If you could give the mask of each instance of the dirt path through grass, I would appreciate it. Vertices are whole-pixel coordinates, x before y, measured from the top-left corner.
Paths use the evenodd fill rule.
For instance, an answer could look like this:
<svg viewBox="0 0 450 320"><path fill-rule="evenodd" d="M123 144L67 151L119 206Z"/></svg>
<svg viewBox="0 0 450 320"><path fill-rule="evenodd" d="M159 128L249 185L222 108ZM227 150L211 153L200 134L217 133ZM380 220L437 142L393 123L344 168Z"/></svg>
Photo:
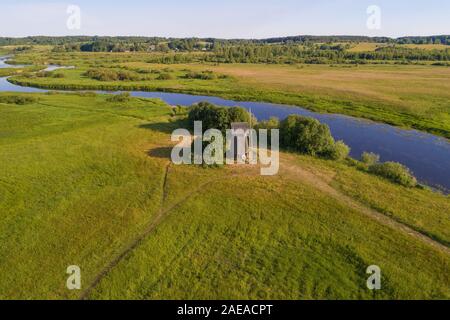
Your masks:
<svg viewBox="0 0 450 320"><path fill-rule="evenodd" d="M450 248L439 242L419 232L414 230L408 226L393 219L380 212L370 208L330 186L324 179L313 173L302 168L298 165L292 164L292 158L288 155L283 155L280 164L281 172L287 173L286 177L291 179L295 178L308 183L337 200L375 220L380 223L388 226L396 230L404 232L418 240L427 244L447 254L450 254Z"/></svg>
<svg viewBox="0 0 450 320"><path fill-rule="evenodd" d="M147 236L151 234L170 212L201 191L208 185L220 179L219 178L210 180L203 183L184 196L184 197L174 204L165 209L163 208L165 199L167 195L167 191L166 189L168 176L170 168L170 162L166 167L163 185L161 207L158 213L146 230L132 242L128 246L123 249L121 253L108 264L94 279L94 280L85 291L81 294L80 299L83 300L87 299L90 293L111 270L123 259L127 256L145 240Z"/></svg>

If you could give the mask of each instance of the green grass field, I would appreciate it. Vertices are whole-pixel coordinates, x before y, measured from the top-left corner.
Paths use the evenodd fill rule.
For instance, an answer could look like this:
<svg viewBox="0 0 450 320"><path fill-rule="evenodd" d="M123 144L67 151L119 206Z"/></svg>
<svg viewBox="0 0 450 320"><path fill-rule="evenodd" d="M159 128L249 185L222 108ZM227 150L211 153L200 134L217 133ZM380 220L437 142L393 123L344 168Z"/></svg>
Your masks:
<svg viewBox="0 0 450 320"><path fill-rule="evenodd" d="M0 104L0 299L77 299L82 297L90 299L195 299L450 299L450 258L448 248L450 241L450 202L448 197L419 188L407 189L361 171L347 164L282 153L280 174L273 177L260 177L258 168L243 166L204 169L196 166L175 166L170 164L170 132L184 124L171 115L171 108L159 100L133 99L125 103L109 103L102 94L33 94L39 101L26 105ZM373 293L366 288L366 267L375 264L382 268L382 290ZM66 285L68 265L80 265L82 274L82 291L68 291ZM68 78L80 71L64 70ZM231 85L237 80L221 79ZM430 241L417 235L426 235Z"/></svg>
<svg viewBox="0 0 450 320"><path fill-rule="evenodd" d="M270 102L301 106L318 112L339 113L369 119L407 128L414 128L450 138L450 68L427 65L306 65L220 64L183 64L161 65L146 63L150 55L143 53L51 53L41 48L39 52L23 54L16 57L17 62L38 64L51 63L76 66L75 70L63 70L57 72L64 74L65 78L27 78L23 76L12 77L11 81L18 84L53 89L90 89L164 91L218 96L231 99ZM97 67L111 68L115 70L145 71L169 69L172 79L168 80L158 80L157 75L147 74L145 80L135 81L100 81L91 79L83 75L86 70ZM189 70L197 72L211 70L218 76L212 80L187 79L183 77Z"/></svg>

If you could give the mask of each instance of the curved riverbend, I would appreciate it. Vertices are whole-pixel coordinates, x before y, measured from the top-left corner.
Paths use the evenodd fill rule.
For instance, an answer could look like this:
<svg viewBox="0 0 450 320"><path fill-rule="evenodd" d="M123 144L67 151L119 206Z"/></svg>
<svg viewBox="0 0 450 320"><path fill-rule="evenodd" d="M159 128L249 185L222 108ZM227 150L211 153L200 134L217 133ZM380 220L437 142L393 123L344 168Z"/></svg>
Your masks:
<svg viewBox="0 0 450 320"><path fill-rule="evenodd" d="M422 183L449 193L450 189L450 144L447 139L414 130L403 129L385 124L355 118L348 116L333 114L323 114L310 111L300 107L258 102L242 102L223 99L218 97L159 92L149 92L131 91L130 94L135 97L158 98L171 105L191 105L202 101L206 101L223 106L240 106L250 110L260 120L266 120L273 116L282 119L291 114L297 114L315 118L329 126L336 140L342 140L351 147L351 156L358 159L363 151L378 153L383 161L396 161L408 166ZM0 91L21 92L47 92L48 90L29 87L23 87L8 82L6 78L0 78ZM60 66L48 66L47 71L57 70ZM108 92L100 91L100 93L118 93L116 92Z"/></svg>
<svg viewBox="0 0 450 320"><path fill-rule="evenodd" d="M0 59L0 69L5 68L21 68L26 66L24 65L12 65L7 63L8 59L12 58L12 56L10 55L8 56L1 56Z"/></svg>

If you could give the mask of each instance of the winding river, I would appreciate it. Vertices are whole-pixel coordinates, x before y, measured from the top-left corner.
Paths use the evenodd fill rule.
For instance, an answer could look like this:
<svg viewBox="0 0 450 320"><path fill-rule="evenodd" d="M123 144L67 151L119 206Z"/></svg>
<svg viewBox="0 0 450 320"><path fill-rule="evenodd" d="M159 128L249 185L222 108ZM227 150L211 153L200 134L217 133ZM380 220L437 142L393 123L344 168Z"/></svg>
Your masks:
<svg viewBox="0 0 450 320"><path fill-rule="evenodd" d="M351 156L358 159L364 151L373 152L380 155L382 161L394 161L399 162L409 167L418 179L422 183L441 190L450 194L450 143L447 139L418 131L403 129L384 124L337 114L322 114L310 111L299 107L257 102L244 102L228 100L217 97L170 93L131 91L133 97L159 98L171 105L191 105L198 102L206 101L223 106L240 106L250 110L260 120L266 120L272 117L284 118L291 114L297 114L315 118L329 126L333 135L336 140L342 140L351 147ZM20 86L9 83L6 78L0 78L0 91L19 92L46 92L47 90ZM4 60L0 59L0 68L7 66ZM46 70L54 70L61 67L55 66L49 66Z"/></svg>

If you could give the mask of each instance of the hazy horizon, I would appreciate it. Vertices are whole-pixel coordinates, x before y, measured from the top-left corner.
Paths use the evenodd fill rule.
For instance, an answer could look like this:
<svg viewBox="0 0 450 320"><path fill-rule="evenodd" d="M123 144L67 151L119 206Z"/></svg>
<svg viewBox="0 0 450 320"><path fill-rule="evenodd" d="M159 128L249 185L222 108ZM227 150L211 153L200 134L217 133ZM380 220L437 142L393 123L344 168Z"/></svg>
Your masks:
<svg viewBox="0 0 450 320"><path fill-rule="evenodd" d="M262 40L274 38L304 37L310 36L317 37L359 37L380 38L384 38L397 39L407 37L429 37L450 36L450 32L449 34L439 34L417 35L407 35L398 37L382 36L384 35L374 36L369 36L358 34L302 34L290 35L276 36L257 38L229 38L207 37L185 36L187 37L167 37L159 35L137 35L133 34L129 35L108 35L86 34L73 35L69 34L56 36L50 35L41 34L20 36L4 36L0 35L0 38L16 38L18 39L32 37L53 37L57 38L70 37L109 37L113 38L124 37L132 37L155 38L161 38L184 39L208 39L231 40Z"/></svg>
<svg viewBox="0 0 450 320"><path fill-rule="evenodd" d="M320 0L313 2L302 0L249 0L245 1L231 0L220 2L214 2L203 0L194 0L187 2L179 0L154 1L132 0L125 3L110 3L104 0L95 1L77 0L69 2L63 1L36 1L24 0L20 1L4 0L0 6L3 14L0 23L0 37L53 36L87 35L110 36L153 36L179 38L259 39L300 35L351 35L396 38L406 36L424 36L450 34L450 2L443 0L431 0L426 2L419 0L400 0L396 1L382 0ZM70 5L75 5L80 9L81 23L79 29L69 29L66 24L70 14L67 10ZM367 27L367 21L370 14L366 10L373 5L380 7L380 29L371 29Z"/></svg>

